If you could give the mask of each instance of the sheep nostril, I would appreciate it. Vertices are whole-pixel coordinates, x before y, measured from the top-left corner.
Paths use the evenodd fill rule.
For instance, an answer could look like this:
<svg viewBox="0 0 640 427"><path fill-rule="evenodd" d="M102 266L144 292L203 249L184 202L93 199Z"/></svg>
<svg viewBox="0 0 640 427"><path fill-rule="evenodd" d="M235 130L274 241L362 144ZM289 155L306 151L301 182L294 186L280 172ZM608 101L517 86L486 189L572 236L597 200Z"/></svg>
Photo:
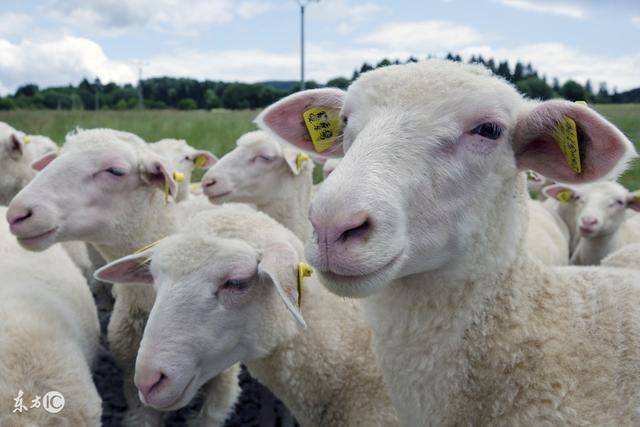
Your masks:
<svg viewBox="0 0 640 427"><path fill-rule="evenodd" d="M217 180L215 179L211 179L204 181L202 184L203 187L209 187L214 186L217 182Z"/></svg>
<svg viewBox="0 0 640 427"><path fill-rule="evenodd" d="M371 228L370 220L367 217L361 224L357 226L344 231L339 238L342 242L348 241L347 240L355 238L362 237L368 234Z"/></svg>
<svg viewBox="0 0 640 427"><path fill-rule="evenodd" d="M9 220L10 225L14 225L22 222L26 220L32 216L34 212L30 209L26 209L25 211L21 212L18 213L10 217Z"/></svg>

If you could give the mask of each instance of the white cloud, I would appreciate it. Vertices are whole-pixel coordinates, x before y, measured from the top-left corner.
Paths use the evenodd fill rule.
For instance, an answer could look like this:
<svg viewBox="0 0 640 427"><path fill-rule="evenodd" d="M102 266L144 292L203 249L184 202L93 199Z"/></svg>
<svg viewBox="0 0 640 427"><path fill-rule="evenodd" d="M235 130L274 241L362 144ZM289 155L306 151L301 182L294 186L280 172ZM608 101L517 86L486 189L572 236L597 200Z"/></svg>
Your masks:
<svg viewBox="0 0 640 427"><path fill-rule="evenodd" d="M515 8L531 12L544 13L559 15L574 18L584 18L586 14L585 10L580 6L576 4L563 2L557 2L525 0L498 0L498 2L506 6Z"/></svg>
<svg viewBox="0 0 640 427"><path fill-rule="evenodd" d="M0 13L0 37L6 37L14 35L23 34L29 32L32 25L32 20L30 16L22 13L6 12L4 13Z"/></svg>
<svg viewBox="0 0 640 427"><path fill-rule="evenodd" d="M112 81L120 83L135 81L135 73L132 67L125 62L109 60L99 45L93 41L83 38L66 36L60 39L42 42L34 42L28 39L16 44L4 39L0 39L0 89L4 92L13 91L20 85L31 82L43 86L75 84L84 77L93 78L98 77L104 81Z"/></svg>
<svg viewBox="0 0 640 427"><path fill-rule="evenodd" d="M640 15L639 15L631 18L631 22L637 27L640 28Z"/></svg>
<svg viewBox="0 0 640 427"><path fill-rule="evenodd" d="M386 24L375 32L359 38L358 42L371 44L389 49L400 49L413 51L417 53L424 52L430 52L434 53L458 49L465 46L486 42L488 38L471 27L455 23L440 21L415 21L413 22L398 22Z"/></svg>
<svg viewBox="0 0 640 427"><path fill-rule="evenodd" d="M386 9L372 2L360 2L356 3L350 0L328 0L316 4L311 2L306 11L315 22L322 22L329 27L336 25L337 32L344 35L353 32L357 27L377 14L383 13Z"/></svg>
<svg viewBox="0 0 640 427"><path fill-rule="evenodd" d="M160 0L51 0L45 9L51 16L68 25L103 34L117 34L132 28L148 28L159 31L169 31L180 34L192 34L198 29L209 25L229 23L237 19L250 19L273 9L273 4L267 1L255 0L191 0L187 1Z"/></svg>
<svg viewBox="0 0 640 427"><path fill-rule="evenodd" d="M461 51L465 59L474 54L482 54L485 58L492 57L497 60L508 60L512 68L517 60L526 63L531 62L534 67L541 74L546 74L549 78L556 77L561 81L572 79L584 84L588 78L595 86L602 81L608 82L609 88L617 87L621 91L640 86L640 51L634 54L614 56L591 54L583 52L560 43L542 43L540 44L532 44L514 48L494 48L489 46L469 47Z"/></svg>

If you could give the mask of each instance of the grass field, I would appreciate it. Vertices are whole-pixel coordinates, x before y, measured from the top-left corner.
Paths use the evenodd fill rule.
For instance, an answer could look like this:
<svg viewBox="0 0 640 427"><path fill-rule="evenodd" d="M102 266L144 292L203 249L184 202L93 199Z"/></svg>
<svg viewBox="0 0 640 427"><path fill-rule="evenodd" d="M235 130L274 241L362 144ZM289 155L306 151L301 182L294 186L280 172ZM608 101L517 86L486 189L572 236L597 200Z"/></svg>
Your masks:
<svg viewBox="0 0 640 427"><path fill-rule="evenodd" d="M105 127L129 131L137 134L147 141L154 141L164 138L184 138L193 146L207 149L220 156L232 149L235 141L242 134L255 128L252 122L258 111L228 111L224 110L202 111L149 110L145 111L53 111L49 110L31 111L22 111L0 111L0 120L28 133L48 135L60 144L64 140L64 135L77 126L84 128ZM619 127L636 145L640 151L640 104L603 104L592 106ZM620 179L623 184L633 190L640 188L640 160Z"/></svg>

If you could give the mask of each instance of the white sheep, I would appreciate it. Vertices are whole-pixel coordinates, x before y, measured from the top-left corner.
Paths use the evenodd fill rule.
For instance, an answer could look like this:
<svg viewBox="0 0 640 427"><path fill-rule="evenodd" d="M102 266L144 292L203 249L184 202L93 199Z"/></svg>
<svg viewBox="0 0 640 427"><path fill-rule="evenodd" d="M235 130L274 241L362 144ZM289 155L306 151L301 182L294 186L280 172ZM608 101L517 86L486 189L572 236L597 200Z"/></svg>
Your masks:
<svg viewBox="0 0 640 427"><path fill-rule="evenodd" d="M168 166L174 171L182 174L178 184L178 192L176 198L178 202L186 200L189 196L191 192L191 175L196 168L208 169L217 162L217 158L211 153L205 150L199 150L187 144L186 140L178 139L163 139L148 145L156 153L162 156L169 162Z"/></svg>
<svg viewBox="0 0 640 427"><path fill-rule="evenodd" d="M261 112L257 123L300 149L344 158L320 188L311 202L310 217L316 238L307 243L306 254L327 287L340 295L361 297L374 334L375 349L402 425L640 425L640 271L597 267L548 267L529 257L524 245L528 200L524 171L530 169L559 182L580 183L615 177L636 154L631 142L617 129L589 107L561 100L538 102L524 100L511 84L493 76L483 67L429 59L420 63L386 67L362 75L346 92L333 89L308 90L289 96Z"/></svg>
<svg viewBox="0 0 640 427"><path fill-rule="evenodd" d="M527 188L530 194L535 195L535 199L541 201L546 201L547 197L542 190L545 187L553 184L553 181L533 171L528 170L530 171L526 171L527 181Z"/></svg>
<svg viewBox="0 0 640 427"><path fill-rule="evenodd" d="M202 383L237 362L245 363L250 373L282 399L302 426L392 426L398 422L373 353L370 330L364 321L359 304L337 297L323 288L314 276L303 279L299 295L298 286L303 244L293 233L264 213L254 211L238 212L237 208L226 205L217 210L199 213L185 228L146 251L113 262L97 272L98 278L119 282L138 282L143 275L156 290L157 297L146 327L136 365L136 384L149 404L162 406L171 401L180 407L188 404Z"/></svg>
<svg viewBox="0 0 640 427"><path fill-rule="evenodd" d="M101 400L91 377L91 367L98 348L99 326L95 305L85 281L59 244L42 253L29 252L20 247L10 233L5 221L0 227L0 339L0 425L4 427L21 426L100 426ZM42 406L45 395L50 392L60 392L65 400L64 407L56 414L48 413ZM53 410L61 405L59 397L45 403ZM40 406L35 408L36 395L40 397ZM6 214L6 208L0 207L0 214ZM22 406L15 399L22 397Z"/></svg>
<svg viewBox="0 0 640 427"><path fill-rule="evenodd" d="M560 266L569 264L569 244L570 236L568 228L562 219L556 213L549 211L539 200L528 200L527 203L529 216L527 229L526 242L527 249L531 255L547 265L553 265Z"/></svg>
<svg viewBox="0 0 640 427"><path fill-rule="evenodd" d="M7 215L12 232L23 246L32 250L42 250L59 241L77 240L93 244L106 260L112 260L130 253L175 231L181 218L196 212L198 206L212 208L207 201L187 201L177 204L171 200L177 193L177 185L163 159L151 151L143 140L132 134L105 129L92 129L69 134L59 155L52 153L35 162L35 167L42 170L34 180L13 199ZM154 292L147 287L136 287L115 285L113 290L116 298L108 329L108 338L111 350L124 371L125 383L125 395L129 408L126 418L128 424L159 423L162 414L150 409L141 407L133 381L135 359L146 320L154 300ZM211 381L230 385L221 393L207 396L207 405L202 422L207 425L216 425L226 418L239 392L236 366ZM216 384L206 386L216 389Z"/></svg>
<svg viewBox="0 0 640 427"><path fill-rule="evenodd" d="M312 185L313 162L308 155L293 149L289 146L284 147L263 131L254 131L246 134L238 139L236 148L225 155L203 176L202 183L204 193L212 203L237 202L254 204L257 209L266 213L292 231L304 242L311 236L311 226L307 217Z"/></svg>
<svg viewBox="0 0 640 427"><path fill-rule="evenodd" d="M0 122L0 205L4 206L8 205L12 198L35 176L36 172L30 166L33 161L49 151L55 151L57 148L56 144L48 138L40 136L30 136L13 128L4 122Z"/></svg>
<svg viewBox="0 0 640 427"><path fill-rule="evenodd" d="M580 186L557 184L545 188L544 192L555 199L558 210L563 209L567 216L573 212L574 217L569 219L574 228L572 232L576 241L570 263L580 265L598 265L603 258L625 245L640 242L640 223L636 217L640 218L636 212L640 210L640 195L636 193L631 193L624 187L616 182L604 181Z"/></svg>
<svg viewBox="0 0 640 427"><path fill-rule="evenodd" d="M635 243L626 245L605 257L601 262L601 265L609 267L621 268L640 269L640 243Z"/></svg>
<svg viewBox="0 0 640 427"><path fill-rule="evenodd" d="M333 171L338 165L340 161L340 159L328 159L324 162L323 167L323 176L325 180Z"/></svg>

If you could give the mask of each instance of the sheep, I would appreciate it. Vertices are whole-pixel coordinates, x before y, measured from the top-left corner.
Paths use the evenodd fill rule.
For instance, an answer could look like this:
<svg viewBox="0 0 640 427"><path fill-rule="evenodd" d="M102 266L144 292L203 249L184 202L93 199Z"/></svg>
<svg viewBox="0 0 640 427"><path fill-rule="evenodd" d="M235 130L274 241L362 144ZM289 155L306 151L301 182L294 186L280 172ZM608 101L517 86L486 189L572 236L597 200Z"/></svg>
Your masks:
<svg viewBox="0 0 640 427"><path fill-rule="evenodd" d="M65 252L57 245L42 253L29 252L20 247L10 234L8 225L4 223L0 227L0 302L0 402L0 423L3 427L24 426L54 426L65 425L100 426L101 400L91 377L91 367L98 348L99 326L96 309L86 283ZM55 391L61 393L65 400L64 407L56 414L49 413L42 407L43 401L39 400L41 406L37 407L33 400ZM61 404L59 398L54 398L52 411ZM7 207L0 207L0 214L6 214Z"/></svg>
<svg viewBox="0 0 640 427"><path fill-rule="evenodd" d="M136 365L136 384L147 402L154 406L176 401L183 407L205 381L236 362L244 362L251 374L268 387L283 401L303 426L398 426L398 420L383 382L382 374L376 363L371 345L371 331L364 322L359 304L337 297L323 288L314 276L304 279L298 295L300 263L304 263L302 242L289 230L264 213L250 210L240 214L235 207L224 206L217 210L201 212L180 232L164 239L148 250L116 260L95 273L99 278L120 283L139 282L142 276L150 287L153 282L157 296L146 327Z"/></svg>
<svg viewBox="0 0 640 427"><path fill-rule="evenodd" d="M202 178L202 186L204 193L212 203L237 202L255 204L257 209L266 213L291 230L304 242L311 237L311 226L307 218L312 183L313 163L309 156L291 148L282 146L263 131L252 131L238 139L236 148L225 155Z"/></svg>
<svg viewBox="0 0 640 427"><path fill-rule="evenodd" d="M31 169L30 165L32 161L49 151L55 151L57 148L56 144L48 138L40 136L29 136L13 128L4 122L0 122L0 206L7 206L11 200L35 175L35 171Z"/></svg>
<svg viewBox="0 0 640 427"><path fill-rule="evenodd" d="M568 214L573 212L574 217L569 220L574 227L572 231L575 236L576 243L572 252L571 263L578 265L598 265L605 256L627 244L640 242L640 225L634 217L638 216L636 212L640 210L640 196L630 192L619 183L608 181L604 181L580 186L557 184L545 188L544 192L557 200L558 206L562 206Z"/></svg>
<svg viewBox="0 0 640 427"><path fill-rule="evenodd" d="M536 200L527 200L529 215L526 240L527 249L531 255L547 265L555 265L559 266L569 264L569 242L570 236L569 231L566 225L558 215L550 211L540 202Z"/></svg>
<svg viewBox="0 0 640 427"><path fill-rule="evenodd" d="M187 144L186 140L178 139L163 139L148 145L152 150L169 161L169 166L176 172L182 174L178 186L178 192L176 198L177 202L183 201L187 199L191 192L191 176L194 169L199 168L208 169L217 162L217 158L211 153L205 150L199 150Z"/></svg>
<svg viewBox="0 0 640 427"><path fill-rule="evenodd" d="M67 136L65 144L59 154L51 153L35 162L34 166L42 172L14 198L7 213L7 219L20 244L29 250L42 250L59 241L76 240L91 243L107 261L116 259L177 230L180 221L199 208L211 208L207 201L200 202L196 199L176 204L170 199L177 194L177 185L163 159L151 151L143 140L133 134L105 129L80 130ZM146 320L154 299L153 291L145 287L116 286L114 288L115 302L108 328L108 339L111 350L124 372L125 384L125 396L129 407L126 417L127 424L158 423L163 414L149 408L142 408L133 382L134 362ZM203 424L215 425L227 415L239 392L236 366L211 382L230 385L222 388L225 392L207 398L208 409L203 412ZM217 388L215 383L206 387ZM64 192L54 191L64 187Z"/></svg>
<svg viewBox="0 0 640 427"><path fill-rule="evenodd" d="M324 162L323 167L323 176L325 180L333 171L337 166L338 165L340 160L338 159L328 159Z"/></svg>
<svg viewBox="0 0 640 427"><path fill-rule="evenodd" d="M605 257L601 262L601 265L609 267L621 268L640 269L640 243L635 243L626 245Z"/></svg>
<svg viewBox="0 0 640 427"><path fill-rule="evenodd" d="M344 92L333 88L303 91L283 99L262 111L256 120L259 126L299 149L344 158L311 200L310 215L315 238L306 243L306 256L325 286L339 295L362 298L367 319L374 332L374 347L402 425L586 425L640 425L640 271L597 267L549 267L530 257L524 243L528 215L525 170L533 170L558 182L583 183L616 177L636 154L632 144L617 128L587 106L560 100L540 102L524 100L513 86L479 66L429 59L420 63L386 67L362 75Z"/></svg>
<svg viewBox="0 0 640 427"><path fill-rule="evenodd" d="M533 171L526 171L527 181L527 188L530 194L535 195L536 200L545 201L547 197L542 190L545 187L554 183L547 178Z"/></svg>

